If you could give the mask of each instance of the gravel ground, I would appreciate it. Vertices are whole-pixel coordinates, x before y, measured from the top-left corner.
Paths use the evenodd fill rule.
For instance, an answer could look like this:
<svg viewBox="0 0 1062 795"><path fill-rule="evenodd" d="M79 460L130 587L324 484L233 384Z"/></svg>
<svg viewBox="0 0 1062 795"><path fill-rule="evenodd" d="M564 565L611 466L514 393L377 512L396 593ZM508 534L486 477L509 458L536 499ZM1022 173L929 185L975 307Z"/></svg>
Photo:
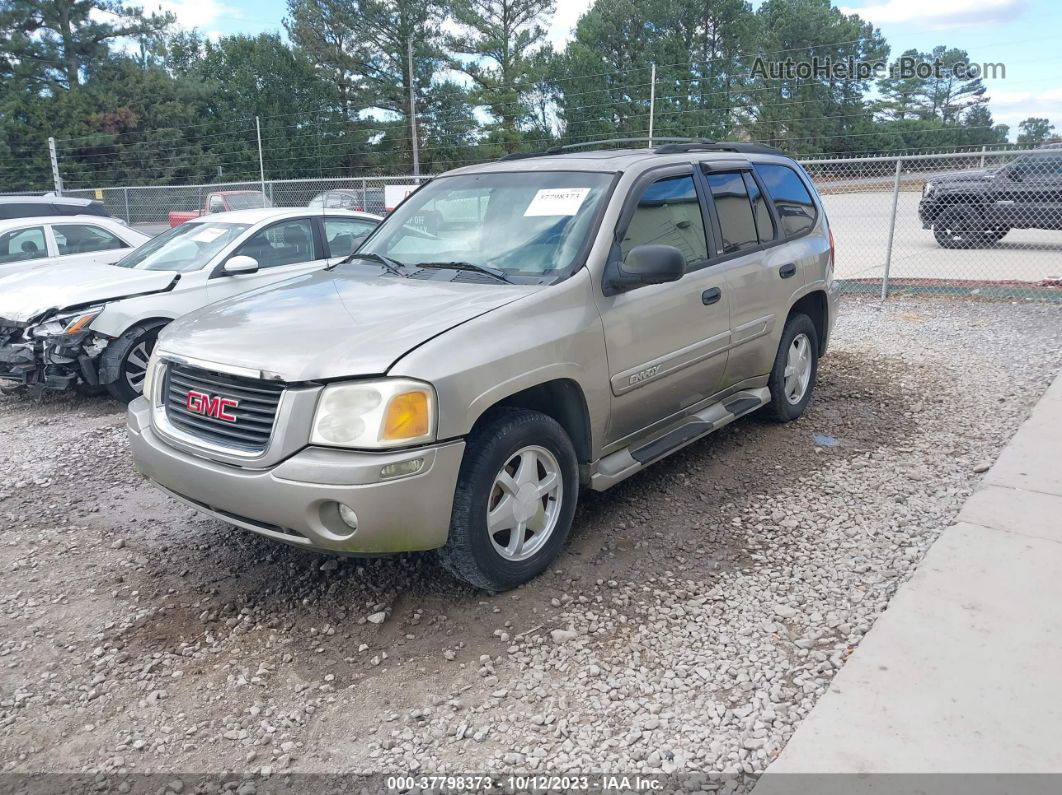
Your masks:
<svg viewBox="0 0 1062 795"><path fill-rule="evenodd" d="M447 580L424 554L372 560L337 559L280 546L197 515L147 486L131 469L120 410L99 398L52 398L40 407L24 399L0 398L0 765L3 771L157 772L177 771L318 772L703 771L757 774L770 762L966 497L1062 364L1062 307L899 299L885 305L849 298L807 416L785 427L749 417L603 494L584 494L568 548L552 571L516 592L490 596Z"/></svg>

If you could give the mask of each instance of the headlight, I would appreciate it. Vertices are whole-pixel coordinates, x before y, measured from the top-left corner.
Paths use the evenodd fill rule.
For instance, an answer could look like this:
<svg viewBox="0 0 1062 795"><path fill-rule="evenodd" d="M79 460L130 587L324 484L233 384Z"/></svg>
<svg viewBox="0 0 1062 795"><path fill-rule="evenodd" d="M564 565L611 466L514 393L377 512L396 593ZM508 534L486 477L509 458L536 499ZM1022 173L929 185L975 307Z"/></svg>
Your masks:
<svg viewBox="0 0 1062 795"><path fill-rule="evenodd" d="M935 187L934 183L931 180L925 183L923 190L923 196L930 195L928 194L932 193Z"/></svg>
<svg viewBox="0 0 1062 795"><path fill-rule="evenodd" d="M31 335L35 337L47 337L68 336L86 330L91 322L102 312L103 306L57 316L31 329Z"/></svg>
<svg viewBox="0 0 1062 795"><path fill-rule="evenodd" d="M153 406L157 402L154 387L156 372L158 369L160 361L157 351L153 351L149 358L148 363L146 367L143 385L143 394Z"/></svg>
<svg viewBox="0 0 1062 795"><path fill-rule="evenodd" d="M315 414L311 438L311 444L340 447L370 449L389 448L434 441L436 429L436 399L434 390L429 384L404 378L389 378L373 381L341 383L326 386L320 396Z"/></svg>

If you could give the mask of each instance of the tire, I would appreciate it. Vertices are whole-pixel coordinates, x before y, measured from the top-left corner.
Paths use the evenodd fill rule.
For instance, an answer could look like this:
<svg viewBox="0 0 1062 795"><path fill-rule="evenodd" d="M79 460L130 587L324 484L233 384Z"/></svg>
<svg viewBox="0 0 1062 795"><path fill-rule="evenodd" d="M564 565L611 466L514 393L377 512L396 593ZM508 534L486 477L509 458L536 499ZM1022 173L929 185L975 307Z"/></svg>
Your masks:
<svg viewBox="0 0 1062 795"><path fill-rule="evenodd" d="M811 398L816 382L819 353L819 342L815 325L807 315L795 314L789 317L784 328L768 384L771 395L768 411L777 421L786 422L794 420L802 415ZM789 368L797 368L794 372Z"/></svg>
<svg viewBox="0 0 1062 795"><path fill-rule="evenodd" d="M129 330L110 345L104 355L107 359L103 365L113 368L116 377L106 384L106 388L111 397L125 405L141 395L144 375L148 358L152 351L162 327L156 326L151 328L135 327Z"/></svg>
<svg viewBox="0 0 1062 795"><path fill-rule="evenodd" d="M447 543L436 552L440 564L457 578L477 588L495 592L508 590L528 581L543 572L558 555L568 535L578 499L578 463L571 440L556 420L538 412L513 407L492 410L474 429L467 441L456 489ZM553 472L553 486L534 498L535 483L545 483ZM488 510L495 515L493 534L488 526ZM520 536L514 535L523 523Z"/></svg>
<svg viewBox="0 0 1062 795"><path fill-rule="evenodd" d="M983 230L983 219L981 214L976 208L965 205L955 205L942 211L935 221L933 229L935 240L942 248L957 249L970 248L985 245L988 241Z"/></svg>
<svg viewBox="0 0 1062 795"><path fill-rule="evenodd" d="M1009 227L1002 228L984 231L985 243L991 245L999 242L1009 233L1010 229Z"/></svg>

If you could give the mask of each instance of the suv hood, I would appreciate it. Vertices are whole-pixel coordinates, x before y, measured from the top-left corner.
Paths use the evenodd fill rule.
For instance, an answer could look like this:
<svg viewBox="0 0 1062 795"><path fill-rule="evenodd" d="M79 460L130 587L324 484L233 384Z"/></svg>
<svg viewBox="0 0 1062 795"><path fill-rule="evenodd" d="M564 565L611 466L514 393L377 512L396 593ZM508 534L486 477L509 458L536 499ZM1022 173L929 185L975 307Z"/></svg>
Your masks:
<svg viewBox="0 0 1062 795"><path fill-rule="evenodd" d="M257 370L290 383L384 374L397 360L414 347L458 325L543 288L536 285L484 285L416 280L398 277L319 271L210 305L172 322L159 339L159 350L177 356Z"/></svg>
<svg viewBox="0 0 1062 795"><path fill-rule="evenodd" d="M957 184L982 183L991 181L995 176L995 172L985 169L972 170L959 172L951 172L935 175L927 178L926 181L941 186L945 185L949 186Z"/></svg>
<svg viewBox="0 0 1062 795"><path fill-rule="evenodd" d="M136 270L101 264L92 265L66 263L62 264L43 264L0 277L0 319L21 326L50 311L81 306L166 290L177 280L178 274L168 271Z"/></svg>

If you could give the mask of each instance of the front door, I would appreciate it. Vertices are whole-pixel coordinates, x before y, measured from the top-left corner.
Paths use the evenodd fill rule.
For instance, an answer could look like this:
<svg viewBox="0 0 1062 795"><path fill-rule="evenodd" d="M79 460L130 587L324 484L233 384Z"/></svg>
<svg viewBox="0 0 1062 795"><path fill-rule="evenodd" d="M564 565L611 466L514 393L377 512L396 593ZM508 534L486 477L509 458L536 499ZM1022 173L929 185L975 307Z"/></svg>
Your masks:
<svg viewBox="0 0 1062 795"><path fill-rule="evenodd" d="M992 183L992 217L1002 225L1016 227L1029 227L1041 229L1062 229L1062 153L1057 150L1045 150L1029 155L1001 170Z"/></svg>
<svg viewBox="0 0 1062 795"><path fill-rule="evenodd" d="M654 170L632 193L632 205L621 215L612 256L620 260L636 246L652 244L675 246L686 256L687 273L677 282L649 285L597 298L605 335L613 405L606 447L616 449L646 438L684 415L718 390L725 367L730 334L729 297L724 287L725 274L709 265L704 209L691 166Z"/></svg>
<svg viewBox="0 0 1062 795"><path fill-rule="evenodd" d="M229 257L241 255L250 256L258 262L259 270L254 273L227 275L219 268L208 282L208 294L211 302L323 268L328 262L320 236L315 227L315 219L304 217L276 222L254 234L234 251Z"/></svg>

